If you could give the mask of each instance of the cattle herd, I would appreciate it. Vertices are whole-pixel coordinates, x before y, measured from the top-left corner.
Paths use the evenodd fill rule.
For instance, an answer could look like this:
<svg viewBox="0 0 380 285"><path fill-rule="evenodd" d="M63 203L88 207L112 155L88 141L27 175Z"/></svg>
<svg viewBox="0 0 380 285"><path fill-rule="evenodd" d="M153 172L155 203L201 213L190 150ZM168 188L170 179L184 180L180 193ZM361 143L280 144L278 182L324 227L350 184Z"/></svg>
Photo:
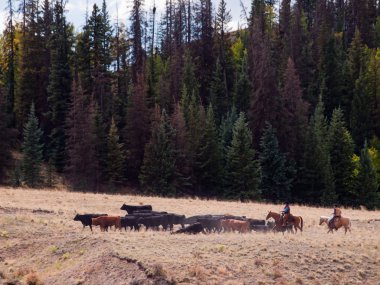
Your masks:
<svg viewBox="0 0 380 285"><path fill-rule="evenodd" d="M146 230L156 230L169 231L174 234L183 233L193 234L202 233L210 233L233 232L246 233L252 231L257 231L266 232L272 230L274 224L265 220L250 219L243 216L221 215L201 215L189 217L173 213L153 211L152 206L148 205L135 206L123 204L120 209L128 212L124 217L116 216L109 216L106 214L78 214L74 217L74 221L80 221L84 228L88 226L93 230L92 226L99 226L102 231L108 231L108 228L115 227L115 229L123 230L139 231L142 227ZM174 231L174 226L180 226L180 230Z"/></svg>

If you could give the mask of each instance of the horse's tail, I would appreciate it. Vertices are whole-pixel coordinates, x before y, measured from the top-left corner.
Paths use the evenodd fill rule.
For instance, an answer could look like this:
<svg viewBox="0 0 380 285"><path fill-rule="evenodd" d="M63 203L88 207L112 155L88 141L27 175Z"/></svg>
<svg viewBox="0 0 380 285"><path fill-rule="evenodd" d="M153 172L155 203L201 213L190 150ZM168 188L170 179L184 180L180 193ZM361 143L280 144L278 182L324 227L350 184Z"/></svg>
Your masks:
<svg viewBox="0 0 380 285"><path fill-rule="evenodd" d="M300 215L301 225L301 233L303 229L303 219Z"/></svg>

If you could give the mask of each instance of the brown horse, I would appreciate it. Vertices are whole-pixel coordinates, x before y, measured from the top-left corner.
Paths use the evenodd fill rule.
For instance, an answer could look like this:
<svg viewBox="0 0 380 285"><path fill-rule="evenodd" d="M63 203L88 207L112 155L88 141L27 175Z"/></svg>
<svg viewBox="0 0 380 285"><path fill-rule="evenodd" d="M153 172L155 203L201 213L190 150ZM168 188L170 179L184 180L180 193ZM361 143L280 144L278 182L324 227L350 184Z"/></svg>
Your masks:
<svg viewBox="0 0 380 285"><path fill-rule="evenodd" d="M328 227L329 229L327 233L333 233L334 228L337 231L339 228L344 227L345 231L345 235L347 232L348 229L351 233L351 222L349 218L342 217L336 218L335 218L333 223L333 227L330 227L329 224L328 219L329 221L329 217L323 216L321 216L319 225L321 225L325 223Z"/></svg>
<svg viewBox="0 0 380 285"><path fill-rule="evenodd" d="M294 228L297 234L297 229L300 229L301 233L303 230L303 218L300 216L296 216L290 215L286 224L294 226ZM275 228L276 227L282 226L283 221L282 218L281 214L270 211L268 214L266 219L268 219L271 217L275 220L276 224Z"/></svg>
<svg viewBox="0 0 380 285"><path fill-rule="evenodd" d="M283 226L281 215L277 213L270 211L267 216L266 219L267 221L269 218L273 218L275 222L275 226L272 229L272 231L277 232L282 232L284 233L286 231L293 233L294 233L293 229L293 225Z"/></svg>

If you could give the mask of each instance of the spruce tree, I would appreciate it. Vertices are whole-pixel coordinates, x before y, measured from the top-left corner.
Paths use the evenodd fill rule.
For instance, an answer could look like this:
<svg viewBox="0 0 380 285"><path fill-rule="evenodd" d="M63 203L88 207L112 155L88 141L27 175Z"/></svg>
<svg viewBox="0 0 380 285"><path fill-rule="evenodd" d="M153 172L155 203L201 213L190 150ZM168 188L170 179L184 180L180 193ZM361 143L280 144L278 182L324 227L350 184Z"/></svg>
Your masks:
<svg viewBox="0 0 380 285"><path fill-rule="evenodd" d="M304 144L304 131L307 126L307 114L309 105L302 99L302 91L299 77L295 68L293 60L289 57L284 75L284 85L280 92L280 107L277 125L278 129L277 133L281 150L287 153L289 158L294 159L298 162L302 153L302 147Z"/></svg>
<svg viewBox="0 0 380 285"><path fill-rule="evenodd" d="M80 79L74 78L71 89L71 98L69 107L69 111L66 117L66 131L67 135L66 144L66 150L67 158L65 168L66 177L71 187L75 190L89 190L96 186L97 179L94 176L98 169L98 162L95 155L96 144L94 143L95 133L93 119L94 121L94 110L93 106L86 103L87 99L82 86Z"/></svg>
<svg viewBox="0 0 380 285"><path fill-rule="evenodd" d="M351 135L345 126L345 124L342 110L339 108L334 110L330 124L328 134L328 144L335 184L335 189L338 202L345 204L351 204L353 198L350 194L353 190L352 180L353 176L354 164L352 159L354 152L354 144Z"/></svg>
<svg viewBox="0 0 380 285"><path fill-rule="evenodd" d="M95 149L95 154L97 167L96 178L96 183L97 187L108 180L107 165L107 160L108 162L107 155L108 151L107 146L107 135L106 126L101 112L99 107L95 107L93 119L94 140L93 142Z"/></svg>
<svg viewBox="0 0 380 285"><path fill-rule="evenodd" d="M139 178L141 185L145 191L163 196L172 196L176 194L176 190L174 186L175 170L176 157L174 149L173 140L174 131L171 126L169 118L167 115L165 110L163 110L161 115L159 115L159 108L156 112L158 117L153 124L151 137L146 146L144 160Z"/></svg>
<svg viewBox="0 0 380 285"><path fill-rule="evenodd" d="M139 75L137 82L133 85L133 90L128 102L127 115L127 123L124 137L126 138L127 160L127 175L129 180L135 182L137 181L140 171L141 166L143 162L145 145L149 140L150 120L150 112L147 106L145 81L143 77Z"/></svg>
<svg viewBox="0 0 380 285"><path fill-rule="evenodd" d="M220 141L222 145L223 155L225 162L227 158L227 154L233 138L233 130L236 122L238 118L238 114L236 109L234 105L231 109L223 119L219 130Z"/></svg>
<svg viewBox="0 0 380 285"><path fill-rule="evenodd" d="M196 154L195 161L195 169L194 169L198 184L198 188L200 191L199 195L210 196L221 196L221 181L223 173L222 162L222 151L218 135L217 126L216 126L214 113L212 105L210 105L207 111L205 126L204 128Z"/></svg>
<svg viewBox="0 0 380 285"><path fill-rule="evenodd" d="M192 186L191 179L191 165L189 151L189 147L191 143L187 139L187 133L186 124L184 116L181 105L177 104L171 119L171 124L174 130L173 141L173 145L176 156L175 167L175 178L174 185L178 193L189 193Z"/></svg>
<svg viewBox="0 0 380 285"><path fill-rule="evenodd" d="M229 106L227 105L231 102L228 102L225 85L222 67L220 61L218 60L213 74L211 83L210 84L210 99L215 111L215 117L217 122L220 123L220 121L222 117L227 111Z"/></svg>
<svg viewBox="0 0 380 285"><path fill-rule="evenodd" d="M186 123L186 114L184 111L184 116L186 124L186 138L189 143L188 153L189 157L189 162L192 170L191 175L191 182L194 186L194 194L199 193L198 189L196 188L198 185L196 173L196 165L197 153L201 145L201 139L204 131L205 125L205 111L202 105L199 104L198 97L192 95L189 101L187 113L188 119Z"/></svg>
<svg viewBox="0 0 380 285"><path fill-rule="evenodd" d="M35 114L35 110L34 103L32 103L27 121L24 127L23 139L22 148L22 174L23 180L28 187L34 188L38 186L42 181L41 171L41 167L43 162L43 150L44 146L42 142L42 137L43 133L39 126L38 120Z"/></svg>
<svg viewBox="0 0 380 285"><path fill-rule="evenodd" d="M113 118L112 119L111 126L108 134L107 141L107 167L108 181L112 187L119 185L121 185L124 181L125 174L124 169L125 156L123 147L124 147L120 140L117 127Z"/></svg>
<svg viewBox="0 0 380 285"><path fill-rule="evenodd" d="M291 189L294 175L294 171L288 164L285 155L280 151L275 129L274 130L270 123L267 123L262 137L260 141L260 149L259 159L261 170L261 175L262 177L260 187L261 192L264 199L274 202L289 201L291 197Z"/></svg>
<svg viewBox="0 0 380 285"><path fill-rule="evenodd" d="M356 86L355 86L351 109L350 124L351 129L353 138L357 146L363 145L365 140L371 138L373 134L373 124L374 126L373 118L371 112L371 99L369 95L368 89L369 85L367 73L363 72L360 76L356 81Z"/></svg>
<svg viewBox="0 0 380 285"><path fill-rule="evenodd" d="M49 155L57 171L62 173L65 163L65 143L66 137L64 125L62 122L65 122L68 109L68 104L70 93L71 78L69 60L70 45L68 37L69 37L69 33L64 14L64 7L57 1L54 8L54 19L52 27L52 33L49 44L51 53L51 62L48 92L49 111L48 114L52 127L50 134L50 142L48 147L49 151Z"/></svg>
<svg viewBox="0 0 380 285"><path fill-rule="evenodd" d="M237 110L237 112L242 112L247 113L249 109L250 103L250 96L252 92L252 85L250 81L249 80L247 68L247 61L246 57L244 57L242 62L242 66L238 72L237 79L235 86L234 96L233 99L233 103Z"/></svg>
<svg viewBox="0 0 380 285"><path fill-rule="evenodd" d="M336 36L331 36L322 49L320 63L320 85L324 87L323 98L327 115L330 119L334 109L340 106L344 107L345 114L349 114L349 110L346 109L350 107L343 105L346 90L344 84L343 66L344 62L342 46L342 39L340 35L334 35Z"/></svg>
<svg viewBox="0 0 380 285"><path fill-rule="evenodd" d="M334 179L332 171L331 161L328 146L328 125L327 120L324 114L324 106L321 98L318 104L311 119L307 130L305 144L304 155L301 166L300 181L298 181L297 190L295 197L297 200L312 204L316 204L320 203L327 206L331 206L336 200Z"/></svg>
<svg viewBox="0 0 380 285"><path fill-rule="evenodd" d="M248 126L247 119L242 111L234 125L232 142L228 149L225 182L225 191L224 195L226 198L239 199L243 201L254 199L260 199L261 193L259 188L260 182L260 167L258 161L256 160L255 153L252 142L252 134Z"/></svg>
<svg viewBox="0 0 380 285"><path fill-rule="evenodd" d="M11 147L14 137L12 130L8 127L9 123L9 116L6 112L6 106L4 101L1 86L0 88L0 138L1 136L0 145L0 183L4 183L6 177L7 169L11 166L12 162Z"/></svg>
<svg viewBox="0 0 380 285"><path fill-rule="evenodd" d="M373 133L370 137L374 135L380 138L380 79L379 81L380 73L380 50L373 50L371 54L370 61L367 70L366 78L367 82L366 85L367 97L370 102L370 107L369 105L372 120L372 124L371 128Z"/></svg>
<svg viewBox="0 0 380 285"><path fill-rule="evenodd" d="M376 171L370 156L368 147L366 141L364 147L361 151L360 159L359 164L359 170L358 174L356 178L356 187L357 201L359 205L364 205L367 209L372 210L380 206L380 194L378 190L379 186L377 182Z"/></svg>

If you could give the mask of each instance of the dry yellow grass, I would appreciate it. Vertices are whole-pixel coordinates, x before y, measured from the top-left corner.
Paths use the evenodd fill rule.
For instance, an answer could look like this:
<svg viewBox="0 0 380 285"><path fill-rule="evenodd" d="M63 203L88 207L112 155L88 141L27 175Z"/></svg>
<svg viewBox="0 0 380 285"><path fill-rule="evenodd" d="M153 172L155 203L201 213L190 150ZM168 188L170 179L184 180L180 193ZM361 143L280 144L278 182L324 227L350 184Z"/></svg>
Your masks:
<svg viewBox="0 0 380 285"><path fill-rule="evenodd" d="M363 210L343 210L343 215L353 219L352 232L345 235L341 229L337 233L327 235L326 226L318 226L319 216L329 214L332 209L292 206L293 214L303 216L305 224L303 234L292 235L251 233L242 235L231 233L190 236L186 235L171 235L167 232L115 232L101 233L99 229L95 229L92 235L87 227L83 232L81 224L72 220L75 213L85 213L100 212L115 215L125 215L124 211L119 210L122 203L135 204L152 204L155 210L163 210L184 214L188 216L206 213L243 215L254 218L264 218L269 210L279 211L281 206L253 203L226 202L186 199L168 199L134 196L74 193L61 190L53 191L0 188L0 272L8 279L17 279L17 271L27 267L32 272L37 272L40 279L44 284L133 284L151 284L160 278L174 281L181 284L380 284L380 222L367 222L372 219L379 219L380 212L370 212ZM39 209L52 212L33 211Z"/></svg>

